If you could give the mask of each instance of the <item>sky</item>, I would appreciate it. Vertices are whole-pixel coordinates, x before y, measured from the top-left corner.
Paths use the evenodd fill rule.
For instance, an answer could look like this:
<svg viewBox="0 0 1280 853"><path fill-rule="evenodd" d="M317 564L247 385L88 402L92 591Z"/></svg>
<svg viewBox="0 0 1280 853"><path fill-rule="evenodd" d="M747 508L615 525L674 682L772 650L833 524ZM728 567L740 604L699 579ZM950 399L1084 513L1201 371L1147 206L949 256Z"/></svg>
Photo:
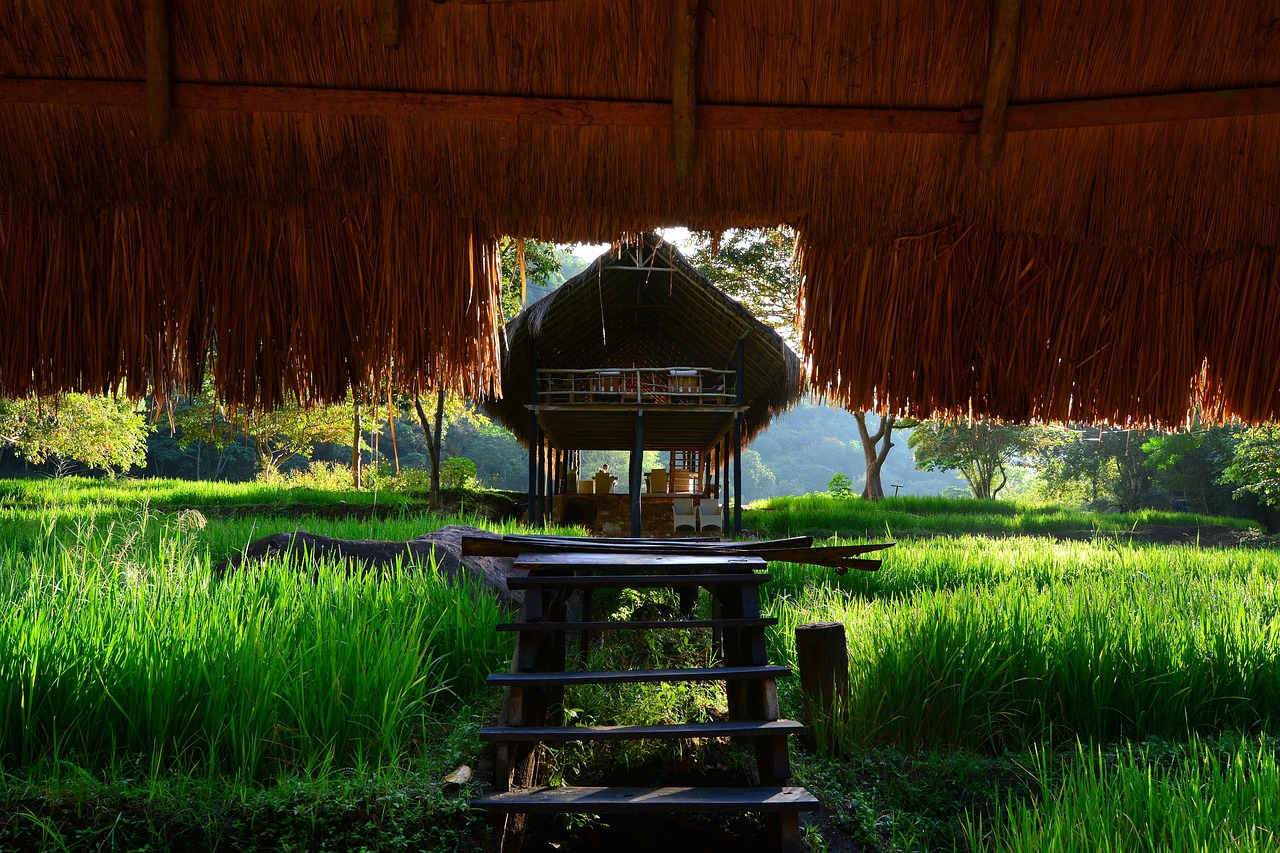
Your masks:
<svg viewBox="0 0 1280 853"><path fill-rule="evenodd" d="M689 229L682 227L653 229L665 239L675 244L681 252L687 252L689 241ZM573 254L580 258L587 260L593 260L608 248L609 244L578 244L571 247Z"/></svg>

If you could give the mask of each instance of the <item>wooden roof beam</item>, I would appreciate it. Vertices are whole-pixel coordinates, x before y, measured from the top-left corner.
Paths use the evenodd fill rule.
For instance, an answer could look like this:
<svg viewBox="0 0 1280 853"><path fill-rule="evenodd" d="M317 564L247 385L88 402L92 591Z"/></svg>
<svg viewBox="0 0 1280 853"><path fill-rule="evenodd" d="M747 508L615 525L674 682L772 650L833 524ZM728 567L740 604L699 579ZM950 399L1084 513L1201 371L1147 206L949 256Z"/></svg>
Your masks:
<svg viewBox="0 0 1280 853"><path fill-rule="evenodd" d="M693 168L696 124L698 21L700 10L700 0L672 0L671 42L672 54L672 137L675 174L678 181L685 179L691 174Z"/></svg>
<svg viewBox="0 0 1280 853"><path fill-rule="evenodd" d="M981 117L979 123L976 157L979 168L991 170L998 160L1003 146L1007 111L1016 65L1022 0L996 0L990 39L985 90Z"/></svg>
<svg viewBox="0 0 1280 853"><path fill-rule="evenodd" d="M182 110L355 116L562 126L670 127L671 105L665 102L570 99L499 95L475 95L227 84L173 83L171 107ZM1274 86L1009 105L1006 112L1006 133L1257 116L1280 115L1280 86ZM699 127L705 131L859 132L976 135L980 119L980 109L951 110L715 104L699 106ZM0 77L0 103L142 108L147 104L145 82Z"/></svg>
<svg viewBox="0 0 1280 853"><path fill-rule="evenodd" d="M401 0L377 0L377 25L380 38L384 46L389 49L398 48L400 43L401 17L402 9Z"/></svg>
<svg viewBox="0 0 1280 853"><path fill-rule="evenodd" d="M169 25L168 0L146 0L144 50L145 74L145 97L147 128L147 143L149 147L160 147L168 140L170 128L171 96L170 31Z"/></svg>

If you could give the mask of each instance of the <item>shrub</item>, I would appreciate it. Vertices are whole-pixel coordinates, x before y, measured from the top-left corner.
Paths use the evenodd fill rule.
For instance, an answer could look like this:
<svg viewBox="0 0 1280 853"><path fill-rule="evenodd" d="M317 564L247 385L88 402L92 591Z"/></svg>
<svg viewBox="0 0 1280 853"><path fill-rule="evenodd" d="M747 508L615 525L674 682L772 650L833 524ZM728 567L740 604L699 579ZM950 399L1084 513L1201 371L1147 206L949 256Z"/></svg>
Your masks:
<svg viewBox="0 0 1280 853"><path fill-rule="evenodd" d="M446 488L475 488L477 484L477 469L475 464L471 459L464 457L453 457L442 462L440 472L441 485Z"/></svg>
<svg viewBox="0 0 1280 853"><path fill-rule="evenodd" d="M837 473L830 480L828 486L828 491L833 497L842 498L849 498L854 496L853 484L849 476L843 473Z"/></svg>

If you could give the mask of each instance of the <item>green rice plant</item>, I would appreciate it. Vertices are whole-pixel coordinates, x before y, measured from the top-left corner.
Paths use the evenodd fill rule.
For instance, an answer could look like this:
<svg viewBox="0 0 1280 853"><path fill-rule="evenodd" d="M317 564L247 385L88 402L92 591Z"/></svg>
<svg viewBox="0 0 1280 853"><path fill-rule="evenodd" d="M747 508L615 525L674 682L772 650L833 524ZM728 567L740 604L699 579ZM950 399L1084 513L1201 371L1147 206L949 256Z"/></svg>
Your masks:
<svg viewBox="0 0 1280 853"><path fill-rule="evenodd" d="M500 613L495 599L465 583L448 583L431 570L392 572L380 581L347 575L341 567L321 566L316 574L269 562L213 583L196 531L142 514L132 526L82 517L76 535L52 538L31 550L0 545L0 767L28 766L41 761L70 759L90 767L104 767L126 755L143 754L159 765L250 777L287 768L396 764L419 750L434 707L442 698L472 694L509 655L509 640L492 629Z"/></svg>
<svg viewBox="0 0 1280 853"><path fill-rule="evenodd" d="M812 583L812 567L777 567L766 607L781 620L771 637L779 663L794 661L794 627L808 621L839 621L846 626L850 646L852 694L821 733L824 746L838 751L856 744L911 744L989 749L1021 748L1038 741L1076 738L1099 741L1272 725L1280 718L1280 554L1266 551L1235 551L1049 542L1042 540L965 538L904 543L887 555L885 571Z"/></svg>
<svg viewBox="0 0 1280 853"><path fill-rule="evenodd" d="M1134 853L1173 853L1183 851L1280 851L1280 775L1274 746L1265 740L1244 740L1223 752L1193 738L1186 753L1164 762L1141 747L1128 749L1115 758L1082 747L1059 779L1054 778L1053 761L1040 752L1037 764L1044 792L1052 792L1039 805L1019 801L1008 806L1003 819L985 825L972 819L967 828L969 846L972 851L1059 853L1130 850Z"/></svg>
<svg viewBox="0 0 1280 853"><path fill-rule="evenodd" d="M1150 510L1108 514L1074 510L1054 504L1012 500L980 500L933 497L890 497L877 502L836 498L825 493L814 494L773 498L750 505L744 514L744 526L775 536L813 535L888 538L908 535L969 534L1016 535L1052 534L1073 531L1123 532L1144 525L1202 526L1211 524L1243 529L1261 529L1256 522L1240 519Z"/></svg>

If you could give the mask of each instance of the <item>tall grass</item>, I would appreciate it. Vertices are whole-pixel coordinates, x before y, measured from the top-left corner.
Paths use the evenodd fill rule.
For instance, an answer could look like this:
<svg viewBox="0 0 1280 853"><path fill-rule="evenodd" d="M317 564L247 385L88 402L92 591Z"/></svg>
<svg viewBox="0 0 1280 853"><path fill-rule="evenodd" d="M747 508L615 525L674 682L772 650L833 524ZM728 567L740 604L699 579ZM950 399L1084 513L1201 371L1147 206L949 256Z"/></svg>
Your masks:
<svg viewBox="0 0 1280 853"><path fill-rule="evenodd" d="M752 504L744 514L744 526L775 536L812 535L836 535L875 538L920 534L972 534L1031 535L1079 531L1122 532L1141 525L1162 524L1186 526L1223 525L1244 529L1259 529L1258 523L1240 519L1147 510L1110 514L1092 513L1051 504L1010 500L988 501L934 497L910 497L888 498L876 503L854 498L836 498L822 493L801 496L779 497Z"/></svg>
<svg viewBox="0 0 1280 853"><path fill-rule="evenodd" d="M395 573L379 582L322 569L316 582L294 568L269 564L211 583L208 557L195 532L178 518L160 522L143 512L132 524L103 523L81 515L74 535L53 536L35 548L0 544L0 763L9 768L52 758L98 768L140 753L156 765L251 778L284 769L312 772L355 764L394 764L412 755L428 732L435 703L478 690L486 673L504 665L510 642L492 629L500 614L494 599L465 585L451 585L429 570Z"/></svg>
<svg viewBox="0 0 1280 853"><path fill-rule="evenodd" d="M767 609L781 621L771 637L781 662L794 661L794 628L807 621L834 620L845 624L850 644L852 695L819 734L829 749L884 743L999 749L1079 737L1095 741L1273 726L1280 717L1280 553L1050 542L1027 538L995 540L968 538L906 542L887 554L883 575L850 575L821 584L804 583L817 569L779 566Z"/></svg>
<svg viewBox="0 0 1280 853"><path fill-rule="evenodd" d="M1098 851L1133 851L1137 853L1172 851L1277 851L1280 847L1280 775L1274 747L1265 740L1244 741L1223 753L1193 739L1186 754L1165 762L1142 748L1128 750L1113 760L1099 751L1081 751L1060 780L1052 778L1047 760L1040 758L1041 787L1050 795L1040 806L1020 802L1009 807L1003 819L985 827L975 820L968 825L969 848L1007 853L1094 853Z"/></svg>

